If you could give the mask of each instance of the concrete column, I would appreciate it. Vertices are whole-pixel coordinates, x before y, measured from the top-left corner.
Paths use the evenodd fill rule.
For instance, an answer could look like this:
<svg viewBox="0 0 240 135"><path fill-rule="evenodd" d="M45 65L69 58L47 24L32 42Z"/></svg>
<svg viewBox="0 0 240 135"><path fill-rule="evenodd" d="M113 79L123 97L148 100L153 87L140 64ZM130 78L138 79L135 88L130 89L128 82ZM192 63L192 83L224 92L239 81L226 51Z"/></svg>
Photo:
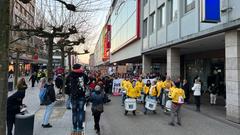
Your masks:
<svg viewBox="0 0 240 135"><path fill-rule="evenodd" d="M176 80L179 76L180 78L180 54L179 49L173 48L168 48L167 51L167 75L171 77L172 80Z"/></svg>
<svg viewBox="0 0 240 135"><path fill-rule="evenodd" d="M226 69L226 104L227 108L226 113L227 116L226 116L228 120L238 123L240 123L240 32L236 30L232 30L225 33L225 49Z"/></svg>
<svg viewBox="0 0 240 135"><path fill-rule="evenodd" d="M145 55L142 55L142 67L143 65L142 71L143 69L142 73L144 74L151 73L151 67L152 61L150 57Z"/></svg>

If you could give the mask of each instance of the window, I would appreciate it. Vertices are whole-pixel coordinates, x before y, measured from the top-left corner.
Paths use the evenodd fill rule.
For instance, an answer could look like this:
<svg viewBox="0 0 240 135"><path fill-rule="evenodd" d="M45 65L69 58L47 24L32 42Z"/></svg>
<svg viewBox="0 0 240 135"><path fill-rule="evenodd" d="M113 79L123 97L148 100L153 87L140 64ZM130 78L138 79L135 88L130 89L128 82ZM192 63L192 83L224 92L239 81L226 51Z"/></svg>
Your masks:
<svg viewBox="0 0 240 135"><path fill-rule="evenodd" d="M156 25L155 20L155 12L153 12L150 16L150 23L149 21L150 25L150 29L148 30L150 30L150 34L152 34L155 30L156 26L154 25Z"/></svg>
<svg viewBox="0 0 240 135"><path fill-rule="evenodd" d="M178 2L177 4L178 0L169 0L170 4L170 20L171 22L177 19L178 7Z"/></svg>
<svg viewBox="0 0 240 135"><path fill-rule="evenodd" d="M165 10L165 4L164 4L160 6L157 11L158 11L158 19L159 17L158 21L159 19L158 25L158 29L159 29L165 25L165 19L166 15Z"/></svg>
<svg viewBox="0 0 240 135"><path fill-rule="evenodd" d="M143 22L143 37L144 39L147 35L147 17Z"/></svg>
<svg viewBox="0 0 240 135"><path fill-rule="evenodd" d="M145 6L148 2L148 0L143 0L143 5Z"/></svg>
<svg viewBox="0 0 240 135"><path fill-rule="evenodd" d="M194 9L195 7L195 0L185 0L185 13L186 13Z"/></svg>

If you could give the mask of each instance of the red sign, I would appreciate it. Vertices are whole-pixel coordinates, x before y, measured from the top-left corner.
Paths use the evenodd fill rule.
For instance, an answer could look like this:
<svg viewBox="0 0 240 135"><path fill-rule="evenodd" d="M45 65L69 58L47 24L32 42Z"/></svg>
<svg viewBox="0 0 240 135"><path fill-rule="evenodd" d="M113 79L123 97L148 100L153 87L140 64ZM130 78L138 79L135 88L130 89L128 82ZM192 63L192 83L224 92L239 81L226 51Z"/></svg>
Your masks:
<svg viewBox="0 0 240 135"><path fill-rule="evenodd" d="M105 33L104 34L106 35L103 36L104 40L104 46L103 44L104 49L103 52L103 56L102 60L105 61L109 59L110 53L109 53L111 46L111 25L106 25L105 28Z"/></svg>

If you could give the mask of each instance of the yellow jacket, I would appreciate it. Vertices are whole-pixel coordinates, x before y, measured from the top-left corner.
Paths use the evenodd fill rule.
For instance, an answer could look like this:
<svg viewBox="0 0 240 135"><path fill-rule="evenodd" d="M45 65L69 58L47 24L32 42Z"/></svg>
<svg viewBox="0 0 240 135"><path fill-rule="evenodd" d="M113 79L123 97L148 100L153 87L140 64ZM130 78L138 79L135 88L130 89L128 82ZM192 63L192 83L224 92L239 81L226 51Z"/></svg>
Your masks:
<svg viewBox="0 0 240 135"><path fill-rule="evenodd" d="M179 88L172 87L170 90L169 95L169 96L172 100L173 103L179 103L179 99L182 95L183 100L185 97L185 93L183 89Z"/></svg>
<svg viewBox="0 0 240 135"><path fill-rule="evenodd" d="M149 94L150 96L154 96L155 98L155 96L159 97L160 96L160 92L157 88L157 85L153 85L155 86L151 86L149 90Z"/></svg>
<svg viewBox="0 0 240 135"><path fill-rule="evenodd" d="M149 94L149 91L151 86L148 87L146 84L143 89L144 89L144 94Z"/></svg>
<svg viewBox="0 0 240 135"><path fill-rule="evenodd" d="M174 82L170 80L171 81L164 81L163 84L163 88L168 89L169 89L174 86L175 86Z"/></svg>
<svg viewBox="0 0 240 135"><path fill-rule="evenodd" d="M127 90L127 96L133 98L137 98L137 92L138 94L136 87L133 87L132 84L127 88L126 92Z"/></svg>
<svg viewBox="0 0 240 135"><path fill-rule="evenodd" d="M121 84L121 87L125 90L129 89L127 88L130 87L132 85L130 81L124 80L123 80Z"/></svg>
<svg viewBox="0 0 240 135"><path fill-rule="evenodd" d="M144 84L143 82L138 81L137 80L136 85L135 87L137 91L137 95L138 97L141 96L141 91L143 90Z"/></svg>
<svg viewBox="0 0 240 135"><path fill-rule="evenodd" d="M156 85L158 86L156 86L158 91L161 93L162 88L164 88L164 82L160 81L158 81Z"/></svg>

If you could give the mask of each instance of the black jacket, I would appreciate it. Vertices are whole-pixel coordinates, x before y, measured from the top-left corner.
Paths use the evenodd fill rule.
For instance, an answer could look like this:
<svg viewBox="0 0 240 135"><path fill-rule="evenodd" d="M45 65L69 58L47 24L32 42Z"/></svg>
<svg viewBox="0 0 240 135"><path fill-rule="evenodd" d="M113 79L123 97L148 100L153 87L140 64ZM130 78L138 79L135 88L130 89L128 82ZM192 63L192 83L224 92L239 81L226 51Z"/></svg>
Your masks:
<svg viewBox="0 0 240 135"><path fill-rule="evenodd" d="M46 98L47 98L44 103L46 105L48 105L56 101L56 97L55 93L54 86L53 84L46 84L45 87L47 90L47 91L46 95L47 93Z"/></svg>
<svg viewBox="0 0 240 135"><path fill-rule="evenodd" d="M66 90L65 88L66 94L69 94L73 99L76 98L81 97L85 97L85 92L81 92L79 95L77 92L77 90L79 86L78 84L79 78L82 78L83 79L84 87L89 84L89 79L87 75L85 73L81 72L80 73L76 72L72 72L67 76L66 83Z"/></svg>
<svg viewBox="0 0 240 135"><path fill-rule="evenodd" d="M57 77L55 81L55 84L57 88L62 88L63 84L63 79L61 77Z"/></svg>
<svg viewBox="0 0 240 135"><path fill-rule="evenodd" d="M25 96L23 92L20 92L18 91L12 95L9 98L8 96L7 103L7 120L11 120L14 121L15 119L15 115L19 113L20 113L20 108L21 110L20 106L22 105L22 101L24 97Z"/></svg>

